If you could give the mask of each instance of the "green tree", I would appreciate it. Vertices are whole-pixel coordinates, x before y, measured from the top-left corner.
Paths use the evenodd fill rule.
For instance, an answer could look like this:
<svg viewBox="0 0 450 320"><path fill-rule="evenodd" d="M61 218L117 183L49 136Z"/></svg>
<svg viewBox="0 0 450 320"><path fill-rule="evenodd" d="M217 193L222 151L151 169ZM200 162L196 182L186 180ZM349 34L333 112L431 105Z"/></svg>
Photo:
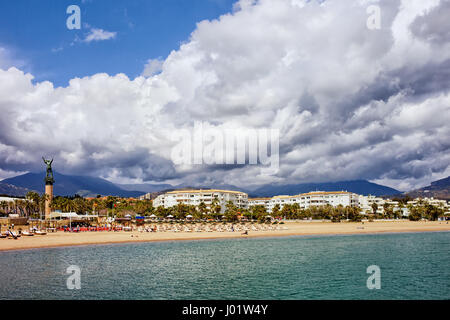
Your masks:
<svg viewBox="0 0 450 320"><path fill-rule="evenodd" d="M394 215L393 206L390 204L386 202L383 205L384 218L388 218L389 219L393 217Z"/></svg>
<svg viewBox="0 0 450 320"><path fill-rule="evenodd" d="M238 208L230 201L228 201L226 205L225 215L228 221L233 221L237 220L238 212Z"/></svg>
<svg viewBox="0 0 450 320"><path fill-rule="evenodd" d="M286 219L291 219L293 215L293 209L291 204L285 204L281 210L281 214L280 215Z"/></svg>
<svg viewBox="0 0 450 320"><path fill-rule="evenodd" d="M218 199L216 198L215 197L212 201L210 208L210 213L213 218L217 219L221 217L221 214L222 208Z"/></svg>
<svg viewBox="0 0 450 320"><path fill-rule="evenodd" d="M250 208L251 213L251 217L260 220L265 219L263 218L267 215L267 211L265 206L263 205L255 205Z"/></svg>
<svg viewBox="0 0 450 320"><path fill-rule="evenodd" d="M426 204L424 207L424 212L426 217L431 220L434 221L436 221L439 217L444 215L445 212L444 209L440 208L440 207L429 204Z"/></svg>
<svg viewBox="0 0 450 320"><path fill-rule="evenodd" d="M408 216L409 220L414 221L418 221L422 219L424 213L423 211L423 207L421 206L415 206L409 205L409 214Z"/></svg>
<svg viewBox="0 0 450 320"><path fill-rule="evenodd" d="M207 214L208 213L208 209L206 205L203 201L201 201L198 207L198 210L200 214L200 218L204 218Z"/></svg>
<svg viewBox="0 0 450 320"><path fill-rule="evenodd" d="M273 207L272 212L272 216L274 217L278 217L280 214L280 204L277 204Z"/></svg>
<svg viewBox="0 0 450 320"><path fill-rule="evenodd" d="M348 214L348 218L350 221L357 222L361 221L362 215L361 217L361 213L362 209L358 207L354 207L348 206L346 208Z"/></svg>
<svg viewBox="0 0 450 320"><path fill-rule="evenodd" d="M375 216L377 215L378 205L376 202L373 202L371 206L372 208L372 212Z"/></svg>

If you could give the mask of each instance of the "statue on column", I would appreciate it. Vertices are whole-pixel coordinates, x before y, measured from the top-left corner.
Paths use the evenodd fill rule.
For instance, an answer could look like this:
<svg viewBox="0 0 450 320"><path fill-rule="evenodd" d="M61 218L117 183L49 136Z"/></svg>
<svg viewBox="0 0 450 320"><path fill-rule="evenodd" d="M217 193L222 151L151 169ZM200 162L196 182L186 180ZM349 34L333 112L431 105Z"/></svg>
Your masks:
<svg viewBox="0 0 450 320"><path fill-rule="evenodd" d="M51 165L53 161L53 159L49 160L46 160L43 156L42 158L44 162L47 166L46 173L45 183L48 184L53 185L54 181L53 174L52 170Z"/></svg>

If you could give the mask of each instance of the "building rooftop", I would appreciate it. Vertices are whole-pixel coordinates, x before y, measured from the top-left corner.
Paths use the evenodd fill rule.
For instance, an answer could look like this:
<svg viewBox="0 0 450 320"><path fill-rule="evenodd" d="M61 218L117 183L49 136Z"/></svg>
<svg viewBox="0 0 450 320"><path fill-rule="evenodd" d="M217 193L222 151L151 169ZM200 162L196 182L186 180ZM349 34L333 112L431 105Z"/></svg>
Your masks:
<svg viewBox="0 0 450 320"><path fill-rule="evenodd" d="M177 190L166 192L166 194L170 194L189 193L212 193L216 192L227 193L242 194L246 194L246 193L238 191L227 190L215 189L189 189L187 190Z"/></svg>
<svg viewBox="0 0 450 320"><path fill-rule="evenodd" d="M331 194L351 194L351 192L345 191L309 191L311 192L300 194L299 194L300 196L307 195L314 195Z"/></svg>

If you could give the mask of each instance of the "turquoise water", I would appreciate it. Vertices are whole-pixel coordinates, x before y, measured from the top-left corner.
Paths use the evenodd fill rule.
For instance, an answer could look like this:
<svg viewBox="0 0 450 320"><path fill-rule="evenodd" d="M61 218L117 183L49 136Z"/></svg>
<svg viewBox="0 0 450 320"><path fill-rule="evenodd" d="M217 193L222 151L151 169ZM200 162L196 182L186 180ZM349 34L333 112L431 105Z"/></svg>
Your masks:
<svg viewBox="0 0 450 320"><path fill-rule="evenodd" d="M71 247L0 252L0 299L450 299L450 232L431 233L416 233L334 236L302 236L278 238L238 239L124 244ZM78 265L81 269L81 290L68 290L66 284L67 277L66 270L69 265ZM369 265L378 265L381 270L381 290L369 290L365 284L370 275L365 272Z"/></svg>

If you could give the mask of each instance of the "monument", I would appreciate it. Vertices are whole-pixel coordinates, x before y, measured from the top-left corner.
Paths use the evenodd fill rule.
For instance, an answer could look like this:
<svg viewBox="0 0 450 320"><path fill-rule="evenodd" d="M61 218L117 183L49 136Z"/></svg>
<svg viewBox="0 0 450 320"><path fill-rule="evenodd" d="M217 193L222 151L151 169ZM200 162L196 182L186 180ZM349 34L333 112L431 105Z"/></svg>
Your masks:
<svg viewBox="0 0 450 320"><path fill-rule="evenodd" d="M46 220L50 219L51 209L51 202L53 198L53 187L54 181L53 174L51 166L53 159L49 160L47 160L43 157L42 156L43 162L47 165L45 181L45 196L46 194L45 203L45 218Z"/></svg>

